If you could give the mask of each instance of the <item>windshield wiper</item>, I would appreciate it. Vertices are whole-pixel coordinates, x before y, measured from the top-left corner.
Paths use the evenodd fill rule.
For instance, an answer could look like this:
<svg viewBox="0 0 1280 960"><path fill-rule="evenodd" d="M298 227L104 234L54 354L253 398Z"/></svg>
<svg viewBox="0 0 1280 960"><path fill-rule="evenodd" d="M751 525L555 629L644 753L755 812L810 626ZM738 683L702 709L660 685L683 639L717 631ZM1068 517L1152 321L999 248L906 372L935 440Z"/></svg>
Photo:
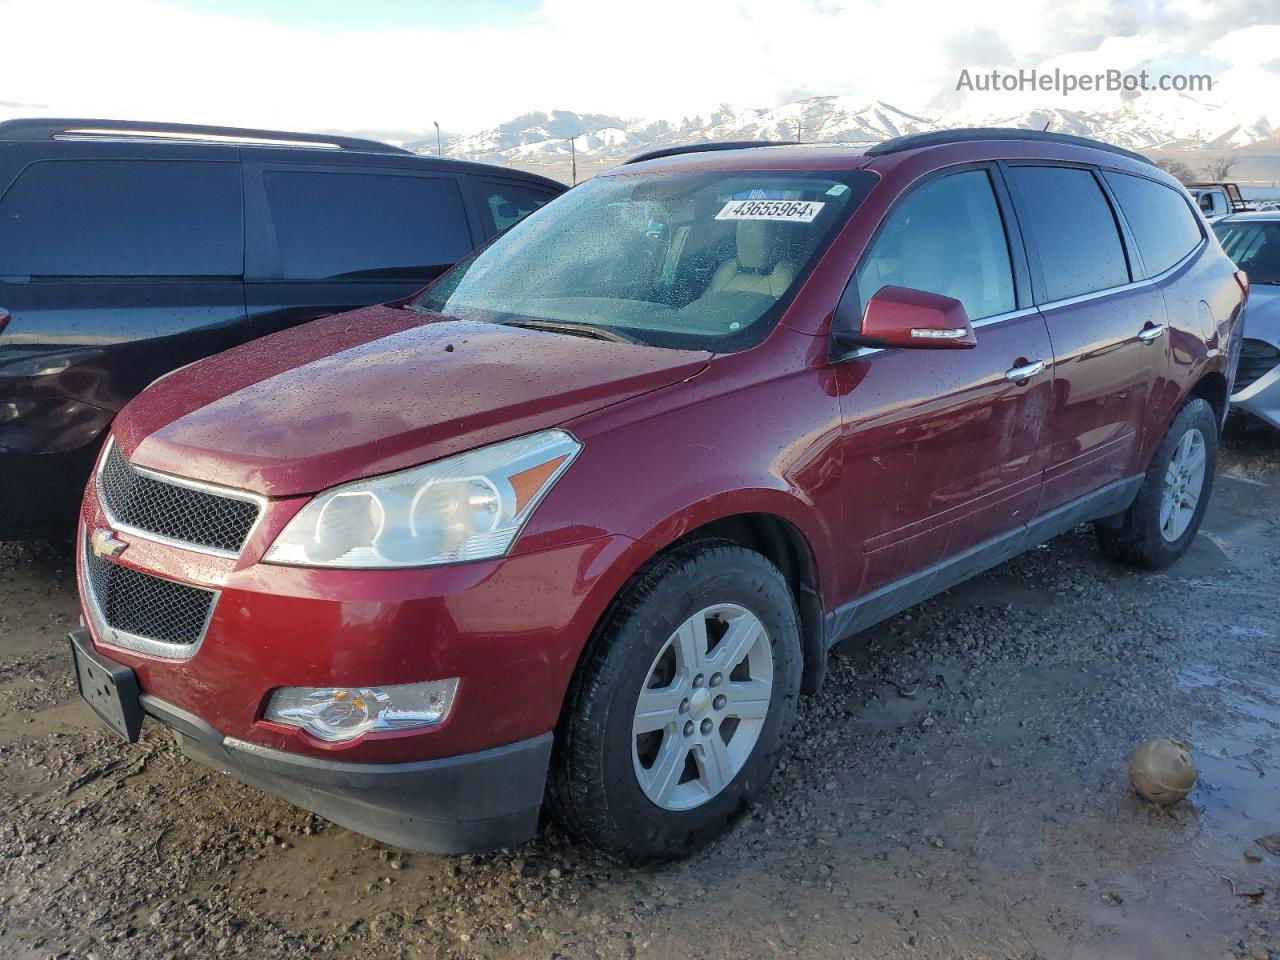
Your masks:
<svg viewBox="0 0 1280 960"><path fill-rule="evenodd" d="M612 342L635 344L644 344L640 339L608 327L577 321L561 321L527 318L501 320L502 325L580 336Z"/></svg>

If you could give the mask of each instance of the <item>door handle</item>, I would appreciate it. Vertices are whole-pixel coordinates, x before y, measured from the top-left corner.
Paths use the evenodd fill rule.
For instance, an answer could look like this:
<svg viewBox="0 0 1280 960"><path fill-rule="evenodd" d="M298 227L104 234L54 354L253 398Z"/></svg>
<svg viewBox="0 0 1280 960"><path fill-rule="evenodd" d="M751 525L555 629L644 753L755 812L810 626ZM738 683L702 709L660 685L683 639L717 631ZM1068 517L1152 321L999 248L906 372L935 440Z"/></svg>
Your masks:
<svg viewBox="0 0 1280 960"><path fill-rule="evenodd" d="M1166 324L1156 324L1146 327L1137 334L1137 338L1144 343L1152 343L1166 332Z"/></svg>
<svg viewBox="0 0 1280 960"><path fill-rule="evenodd" d="M1005 378L1012 382L1019 382L1027 380L1043 372L1046 366L1045 361L1039 360L1034 362L1019 366L1016 366L1006 371Z"/></svg>

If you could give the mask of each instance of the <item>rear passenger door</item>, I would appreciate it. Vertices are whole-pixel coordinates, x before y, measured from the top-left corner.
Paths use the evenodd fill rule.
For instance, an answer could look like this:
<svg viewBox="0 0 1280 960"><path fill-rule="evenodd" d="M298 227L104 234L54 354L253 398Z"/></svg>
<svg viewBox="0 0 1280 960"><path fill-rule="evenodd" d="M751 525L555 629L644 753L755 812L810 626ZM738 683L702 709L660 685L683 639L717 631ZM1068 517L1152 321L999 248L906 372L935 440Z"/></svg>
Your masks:
<svg viewBox="0 0 1280 960"><path fill-rule="evenodd" d="M216 148L225 159L195 159L212 155L208 148L172 147L173 159L134 159L156 154L154 145L63 144L65 159L38 159L24 166L0 199L0 305L13 315L0 340L0 391L6 378L31 377L31 390L48 393L48 416L68 421L54 450L88 444L106 422L58 407L67 398L112 413L159 375L240 342L247 337L242 278L243 260L240 168L232 149ZM28 419L37 423L46 406L36 405Z"/></svg>
<svg viewBox="0 0 1280 960"><path fill-rule="evenodd" d="M1187 363L1201 355L1207 342L1225 353L1233 347L1220 335L1233 316L1238 290L1231 282L1224 285L1218 264L1199 256L1207 247L1205 232L1185 193L1163 183L1132 174L1106 170L1104 177L1135 245L1134 276L1147 281L1162 295L1167 316L1167 333L1147 341L1154 367L1154 380L1144 428L1142 464L1148 460L1161 440L1185 386L1186 370L1178 371L1175 356Z"/></svg>
<svg viewBox="0 0 1280 960"><path fill-rule="evenodd" d="M1118 218L1096 169L1082 166L1011 163L1005 168L1024 232L1037 305L1045 319L1053 346L1052 395L1046 426L1046 456L1041 515L1140 471L1140 450L1147 406L1157 371L1162 368L1165 309L1159 290L1135 282Z"/></svg>
<svg viewBox="0 0 1280 960"><path fill-rule="evenodd" d="M258 336L333 313L408 297L456 263L481 241L481 232L469 213L462 176L397 168L255 162L245 164L246 223L246 303Z"/></svg>

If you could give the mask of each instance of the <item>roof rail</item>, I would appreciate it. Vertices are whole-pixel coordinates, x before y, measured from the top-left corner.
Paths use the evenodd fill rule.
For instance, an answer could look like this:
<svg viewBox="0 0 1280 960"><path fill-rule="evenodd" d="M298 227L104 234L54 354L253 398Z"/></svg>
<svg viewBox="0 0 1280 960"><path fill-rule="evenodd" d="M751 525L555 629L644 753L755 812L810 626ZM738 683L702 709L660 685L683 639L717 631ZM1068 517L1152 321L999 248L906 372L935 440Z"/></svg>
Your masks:
<svg viewBox="0 0 1280 960"><path fill-rule="evenodd" d="M96 119L25 118L0 122L0 140L117 139L192 142L217 142L249 145L314 147L378 153L411 154L408 150L375 140L336 135L304 133L198 124Z"/></svg>
<svg viewBox="0 0 1280 960"><path fill-rule="evenodd" d="M866 156L878 157L909 150L955 143L989 140L1020 140L1055 143L1090 148L1124 156L1130 159L1153 165L1154 161L1136 152L1088 138L1053 132L1015 128L960 128L908 135L887 140L867 150Z"/></svg>
<svg viewBox="0 0 1280 960"><path fill-rule="evenodd" d="M719 142L707 142L664 148L643 153L626 160L624 164L631 164L673 156L702 152L776 146L797 145L800 141L723 141Z"/></svg>

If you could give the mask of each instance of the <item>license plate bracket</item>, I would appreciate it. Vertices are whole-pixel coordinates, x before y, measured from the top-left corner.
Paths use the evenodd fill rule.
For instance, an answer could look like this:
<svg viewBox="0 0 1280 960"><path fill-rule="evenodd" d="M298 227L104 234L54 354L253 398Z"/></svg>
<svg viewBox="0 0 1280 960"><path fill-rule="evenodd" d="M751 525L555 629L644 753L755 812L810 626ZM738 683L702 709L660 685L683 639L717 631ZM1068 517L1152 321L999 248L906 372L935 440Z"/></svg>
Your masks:
<svg viewBox="0 0 1280 960"><path fill-rule="evenodd" d="M138 742L144 716L140 700L140 690L136 675L132 669L104 658L93 650L87 638L78 631L70 636L71 651L79 691L82 697L100 718L114 731L129 742Z"/></svg>

